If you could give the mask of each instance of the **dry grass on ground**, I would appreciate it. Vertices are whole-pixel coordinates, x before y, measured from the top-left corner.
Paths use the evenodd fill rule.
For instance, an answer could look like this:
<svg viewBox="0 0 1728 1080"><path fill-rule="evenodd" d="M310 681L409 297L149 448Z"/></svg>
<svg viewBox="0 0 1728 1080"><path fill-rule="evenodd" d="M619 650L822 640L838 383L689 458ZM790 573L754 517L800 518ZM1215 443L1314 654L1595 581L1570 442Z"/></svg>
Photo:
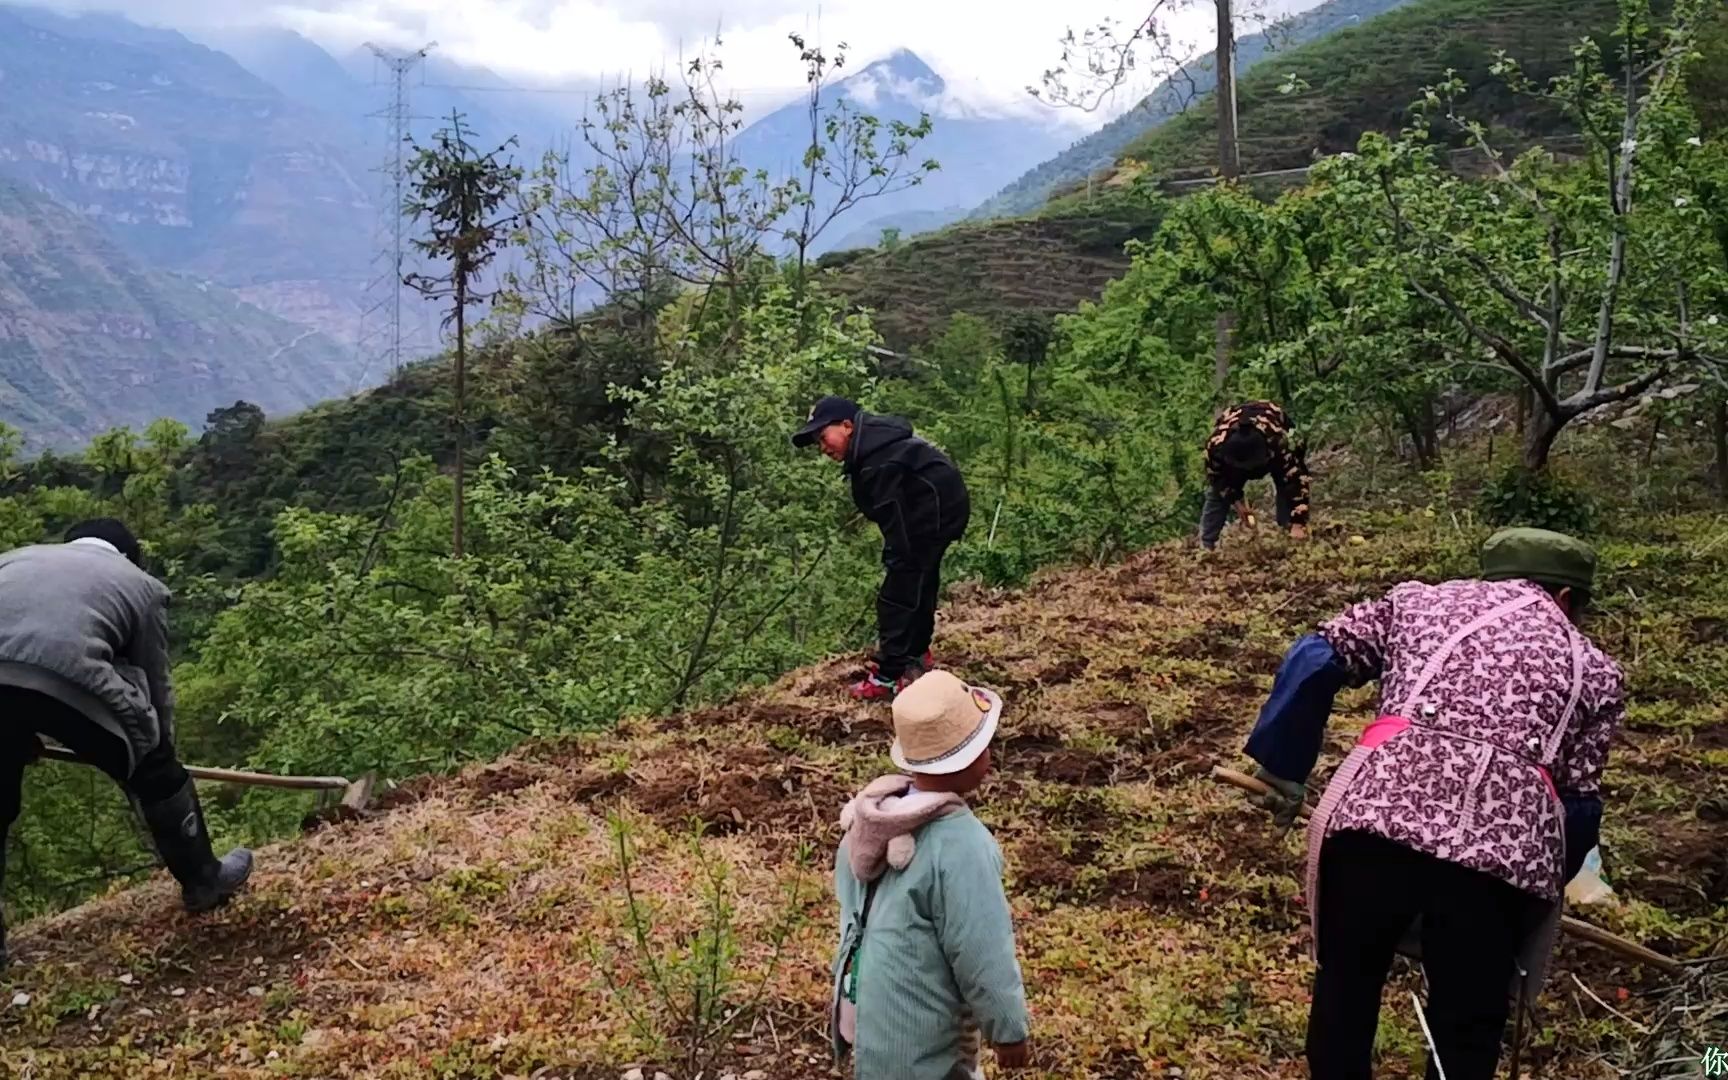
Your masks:
<svg viewBox="0 0 1728 1080"><path fill-rule="evenodd" d="M636 724L606 738L527 747L504 761L400 788L384 812L264 850L252 890L229 908L200 920L179 914L164 880L22 928L0 1007L0 1073L21 1077L614 1077L645 1052L629 1024L646 976L630 950L608 815L620 809L636 823L638 893L657 910L655 946L670 949L696 929L700 870L688 840L691 819L707 823L706 852L729 865L746 982L768 968L768 932L792 888L806 917L724 1066L781 1080L829 1075L822 1026L834 913L827 877L841 802L886 765L886 709L852 705L841 688L853 665L838 659L719 709ZM1299 550L1266 536L1204 563L1181 547L1157 548L1111 569L1056 572L1022 593L961 589L938 634L942 662L1007 696L996 774L976 803L1005 850L1044 1077L1297 1077L1309 979L1297 836L1274 836L1263 817L1206 777L1212 761L1234 762L1284 645L1323 616L1400 578L1457 571L1466 543L1437 521L1413 525L1329 527ZM1674 518L1663 565L1626 566L1597 635L1627 662L1639 701L1610 773L1610 873L1627 904L1588 917L1678 956L1722 950L1728 872L1720 839L1728 797L1728 728L1719 692L1728 663L1728 605L1705 594L1728 561L1719 521ZM1615 1075L1596 1059L1649 1017L1656 977L1596 949L1565 945L1527 1058L1538 1076L1576 1080ZM1380 1076L1416 1077L1420 1040L1403 993L1388 997ZM1368 717L1369 700L1358 693L1340 711L1327 768ZM796 851L807 843L813 864L800 871Z"/></svg>

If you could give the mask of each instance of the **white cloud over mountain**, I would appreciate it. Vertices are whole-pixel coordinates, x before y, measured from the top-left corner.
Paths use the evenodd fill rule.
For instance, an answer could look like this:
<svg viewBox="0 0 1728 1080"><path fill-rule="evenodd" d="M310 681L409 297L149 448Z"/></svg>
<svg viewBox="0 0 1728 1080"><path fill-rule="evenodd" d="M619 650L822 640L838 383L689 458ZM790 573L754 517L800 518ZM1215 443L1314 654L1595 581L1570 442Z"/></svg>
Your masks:
<svg viewBox="0 0 1728 1080"><path fill-rule="evenodd" d="M796 95L803 83L802 69L786 35L797 32L833 51L843 42L849 47L852 70L904 46L942 73L943 90L931 100L944 115L1045 115L1046 121L1082 120L1033 103L1025 89L1060 57L1058 41L1071 25L1086 26L1110 16L1133 18L1136 8L1119 0L1092 0L1077 8L1023 0L613 0L274 0L238 5L231 0L45 0L58 10L116 11L138 21L180 29L264 24L296 30L334 50L347 50L369 39L411 49L435 39L443 56L531 84L637 76L696 52L720 37L727 81L753 109ZM1202 0L1177 14L1177 35L1204 44L1210 31L1211 6ZM1271 0L1280 7L1311 7L1311 0ZM1137 93L1120 94L1119 107L1131 105Z"/></svg>

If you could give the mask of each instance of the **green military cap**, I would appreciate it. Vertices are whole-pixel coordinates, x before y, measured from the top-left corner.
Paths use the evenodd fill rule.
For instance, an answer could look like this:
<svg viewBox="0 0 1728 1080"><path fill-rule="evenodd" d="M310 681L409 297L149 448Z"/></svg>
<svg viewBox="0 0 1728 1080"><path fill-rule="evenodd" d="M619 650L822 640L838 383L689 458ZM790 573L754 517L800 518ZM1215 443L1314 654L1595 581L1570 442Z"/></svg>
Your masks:
<svg viewBox="0 0 1728 1080"><path fill-rule="evenodd" d="M1504 529L1494 534L1484 545L1481 552L1482 579L1490 581L1527 579L1551 586L1568 586L1589 591L1592 587L1598 557L1590 545L1569 535L1542 529L1522 527Z"/></svg>

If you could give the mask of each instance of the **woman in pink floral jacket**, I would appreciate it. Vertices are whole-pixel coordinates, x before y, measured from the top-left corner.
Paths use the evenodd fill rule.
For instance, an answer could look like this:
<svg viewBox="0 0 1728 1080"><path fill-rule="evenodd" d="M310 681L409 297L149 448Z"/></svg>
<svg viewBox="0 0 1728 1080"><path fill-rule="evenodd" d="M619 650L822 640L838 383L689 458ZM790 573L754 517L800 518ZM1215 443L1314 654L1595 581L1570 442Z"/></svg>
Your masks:
<svg viewBox="0 0 1728 1080"><path fill-rule="evenodd" d="M1601 812L1599 785L1610 743L1625 709L1619 668L1576 629L1593 583L1596 554L1579 540L1542 530L1512 529L1496 534L1482 550L1483 580L1399 584L1382 598L1357 605L1296 644L1286 658L1246 749L1277 794L1261 800L1282 824L1293 821L1320 749L1333 697L1341 687L1380 680L1380 717L1337 771L1310 825L1308 891L1318 968L1306 1048L1314 1080L1367 1080L1383 985L1401 939L1417 925L1429 991L1426 1019L1447 1080L1492 1080L1510 1007L1508 987L1539 987L1557 926L1562 888L1595 843Z"/></svg>

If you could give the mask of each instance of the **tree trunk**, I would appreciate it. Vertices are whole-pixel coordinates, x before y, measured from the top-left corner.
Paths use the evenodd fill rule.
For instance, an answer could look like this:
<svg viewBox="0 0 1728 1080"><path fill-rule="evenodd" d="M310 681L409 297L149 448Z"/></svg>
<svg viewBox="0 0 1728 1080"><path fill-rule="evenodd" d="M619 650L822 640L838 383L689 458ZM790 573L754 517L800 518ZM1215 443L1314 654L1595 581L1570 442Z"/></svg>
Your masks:
<svg viewBox="0 0 1728 1080"><path fill-rule="evenodd" d="M1288 374L1282 363L1274 361L1274 373L1281 397L1280 403L1293 420L1296 420L1292 411L1294 399L1294 391L1291 385Z"/></svg>
<svg viewBox="0 0 1728 1080"><path fill-rule="evenodd" d="M1719 495L1724 501L1728 501L1728 397L1719 397L1715 403L1713 411L1713 429L1716 477Z"/></svg>
<svg viewBox="0 0 1728 1080"><path fill-rule="evenodd" d="M465 414L465 362L466 358L465 311L467 297L466 278L462 268L457 267L455 290L456 308L455 312L456 342L454 407L455 445L453 555L460 560L464 553L465 496L465 463L467 446Z"/></svg>
<svg viewBox="0 0 1728 1080"><path fill-rule="evenodd" d="M1438 429L1432 397L1424 394L1413 405L1412 430L1419 469L1424 472L1433 470L1438 464Z"/></svg>
<svg viewBox="0 0 1728 1080"><path fill-rule="evenodd" d="M1235 317L1233 312L1221 310L1215 318L1215 352L1214 391L1221 394L1228 379L1232 341L1234 334Z"/></svg>
<svg viewBox="0 0 1728 1080"><path fill-rule="evenodd" d="M1393 437L1389 439L1396 454L1400 459L1404 459L1404 446L1407 439L1411 449L1411 457L1418 472L1425 471L1426 467L1422 455L1422 444L1413 410L1400 402L1396 407L1399 429L1392 433Z"/></svg>
<svg viewBox="0 0 1728 1080"><path fill-rule="evenodd" d="M1523 467L1532 472L1543 472L1547 469L1553 444L1567 418L1557 417L1545 407L1539 407L1533 411L1525 429L1523 444Z"/></svg>
<svg viewBox="0 0 1728 1080"><path fill-rule="evenodd" d="M1235 180L1241 174L1238 137L1238 115L1235 76L1235 43L1232 0L1215 0L1217 29L1215 46L1216 84L1214 96L1219 112L1218 128L1220 177L1225 181Z"/></svg>
<svg viewBox="0 0 1728 1080"><path fill-rule="evenodd" d="M1235 180L1240 175L1240 156L1237 126L1238 116L1235 83L1235 45L1232 0L1215 0L1217 33L1215 45L1216 83L1214 95L1218 110L1219 171L1221 184ZM1228 378L1235 327L1235 312L1223 311L1218 314L1215 325L1216 356L1215 360L1214 389L1221 392Z"/></svg>
<svg viewBox="0 0 1728 1080"><path fill-rule="evenodd" d="M717 540L713 570L714 577L703 626L690 647L687 664L669 704L681 709L690 691L707 672L705 664L715 629L726 598L726 573L734 535L737 502L741 486L737 463L728 456L728 488L724 511Z"/></svg>

